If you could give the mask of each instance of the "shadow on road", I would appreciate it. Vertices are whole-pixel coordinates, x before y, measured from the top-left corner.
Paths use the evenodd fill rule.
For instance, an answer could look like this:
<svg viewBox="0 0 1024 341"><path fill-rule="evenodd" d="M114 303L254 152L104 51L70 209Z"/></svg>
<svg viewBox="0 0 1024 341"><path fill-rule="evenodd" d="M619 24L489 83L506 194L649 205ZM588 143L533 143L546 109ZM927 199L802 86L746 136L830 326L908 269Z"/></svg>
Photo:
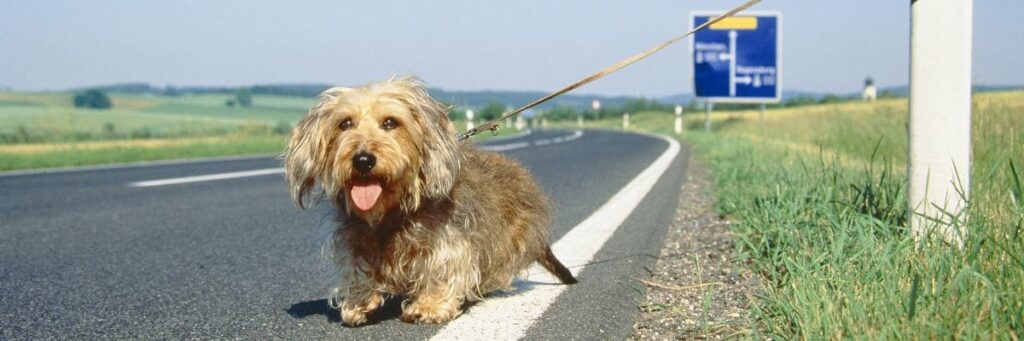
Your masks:
<svg viewBox="0 0 1024 341"><path fill-rule="evenodd" d="M302 319L312 316L323 316L330 323L341 323L340 312L330 306L326 299L321 299L296 303L285 310L291 316L296 319ZM391 319L398 319L402 313L401 302L407 297L403 296L389 297L382 307L368 318L367 326ZM487 298L509 296L514 296L530 290L537 286L558 285L564 284L556 282L541 282L517 279L513 283L513 290L507 291L499 290L486 294ZM585 265L593 265L605 263L615 263L626 259L647 258L658 259L656 256L644 253L637 253L623 256L591 261ZM464 311L478 302L466 302L462 307ZM578 265L569 268L582 267Z"/></svg>
<svg viewBox="0 0 1024 341"><path fill-rule="evenodd" d="M311 316L323 316L331 323L341 323L340 312L329 305L326 299L307 301L294 304L285 311L294 318L301 319ZM375 324L385 320L396 319L401 316L401 302L404 297L396 297L387 299L382 307L368 317L367 325Z"/></svg>
<svg viewBox="0 0 1024 341"><path fill-rule="evenodd" d="M285 311L294 318L299 319L305 318L314 315L320 315L325 317L330 322L334 323L341 322L340 315L337 310L330 307L326 299L320 299L322 300L307 301L294 304Z"/></svg>

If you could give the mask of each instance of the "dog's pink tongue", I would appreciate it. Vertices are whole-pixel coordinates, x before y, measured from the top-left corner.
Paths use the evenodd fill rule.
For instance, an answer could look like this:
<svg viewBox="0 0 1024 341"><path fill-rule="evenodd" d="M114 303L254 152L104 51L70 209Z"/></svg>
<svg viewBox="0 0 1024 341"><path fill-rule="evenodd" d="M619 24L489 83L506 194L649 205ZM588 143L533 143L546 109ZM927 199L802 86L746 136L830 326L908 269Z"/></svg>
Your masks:
<svg viewBox="0 0 1024 341"><path fill-rule="evenodd" d="M382 191L382 189L379 183L367 183L369 184L356 185L351 188L351 197L357 208L363 211L368 211L374 206Z"/></svg>

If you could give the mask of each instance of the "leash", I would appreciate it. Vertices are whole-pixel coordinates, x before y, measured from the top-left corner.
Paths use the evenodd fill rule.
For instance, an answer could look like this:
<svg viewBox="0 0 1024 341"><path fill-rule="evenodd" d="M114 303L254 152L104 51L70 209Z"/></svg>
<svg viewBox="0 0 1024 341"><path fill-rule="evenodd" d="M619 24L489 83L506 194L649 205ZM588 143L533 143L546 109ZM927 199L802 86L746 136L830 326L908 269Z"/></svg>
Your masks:
<svg viewBox="0 0 1024 341"><path fill-rule="evenodd" d="M498 123L506 119L519 114L524 111L534 107L551 99L576 89L641 60L703 29L724 19L732 16L760 2L762 0L750 0L739 6L692 29L684 34L664 42L648 50L627 58L596 73L578 81L557 91L551 93L532 102L507 113L496 119L482 124L476 128L470 129L458 135L458 141L465 140L484 131L489 131L496 132L498 128Z"/></svg>

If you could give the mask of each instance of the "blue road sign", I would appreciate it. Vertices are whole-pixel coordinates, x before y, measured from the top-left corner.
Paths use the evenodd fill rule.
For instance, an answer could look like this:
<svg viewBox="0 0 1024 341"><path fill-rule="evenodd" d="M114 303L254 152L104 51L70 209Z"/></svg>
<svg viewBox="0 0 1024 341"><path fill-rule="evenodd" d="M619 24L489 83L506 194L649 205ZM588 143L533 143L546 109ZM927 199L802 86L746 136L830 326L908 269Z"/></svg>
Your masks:
<svg viewBox="0 0 1024 341"><path fill-rule="evenodd" d="M777 102L781 100L781 51L780 46L781 13L751 12L752 13L727 18L705 29L695 33L691 44L693 57L695 96L713 102L739 102L758 103ZM699 12L691 14L691 28L705 23L721 13L705 12Z"/></svg>

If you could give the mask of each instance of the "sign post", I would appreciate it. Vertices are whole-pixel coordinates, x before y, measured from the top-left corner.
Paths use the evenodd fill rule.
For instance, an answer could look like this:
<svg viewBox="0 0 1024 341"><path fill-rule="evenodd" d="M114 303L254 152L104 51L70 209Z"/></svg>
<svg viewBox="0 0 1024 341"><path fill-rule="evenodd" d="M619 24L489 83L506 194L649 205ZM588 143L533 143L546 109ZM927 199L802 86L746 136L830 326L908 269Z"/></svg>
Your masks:
<svg viewBox="0 0 1024 341"><path fill-rule="evenodd" d="M782 89L781 38L782 21L780 12L749 12L748 13L724 19L694 34L691 44L693 60L695 97L706 101L706 130L710 130L710 114L714 103L777 103L781 100ZM691 15L691 27L696 27L709 21L722 13L718 12L696 12Z"/></svg>
<svg viewBox="0 0 1024 341"><path fill-rule="evenodd" d="M472 130L475 126L473 119L474 121L474 113L472 109L467 109L465 115L466 115L467 125L467 130Z"/></svg>

